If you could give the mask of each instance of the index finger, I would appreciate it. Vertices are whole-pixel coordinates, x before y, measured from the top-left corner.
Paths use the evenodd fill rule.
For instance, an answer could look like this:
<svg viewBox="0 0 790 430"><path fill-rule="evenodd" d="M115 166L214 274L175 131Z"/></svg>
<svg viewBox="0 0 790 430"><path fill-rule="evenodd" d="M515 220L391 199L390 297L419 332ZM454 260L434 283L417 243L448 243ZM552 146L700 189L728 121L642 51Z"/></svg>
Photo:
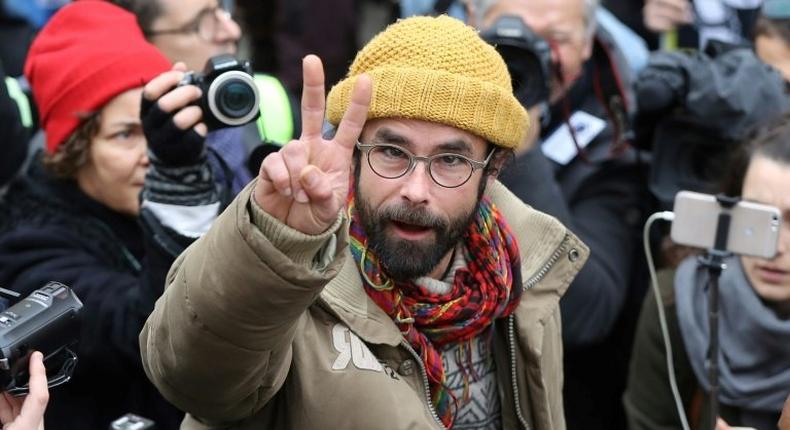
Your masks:
<svg viewBox="0 0 790 430"><path fill-rule="evenodd" d="M179 63L174 66L172 70L162 73L153 79L144 86L143 95L144 98L152 101L157 99L174 87L183 79L185 72L181 63Z"/></svg>
<svg viewBox="0 0 790 430"><path fill-rule="evenodd" d="M15 424L19 424L23 428L34 428L39 425L43 418L44 413L49 397L45 367L43 364L43 355L39 352L35 352L31 355L30 362L30 367L29 371L30 375L29 381L30 391L22 406L21 412L15 420Z"/></svg>
<svg viewBox="0 0 790 430"><path fill-rule="evenodd" d="M308 55L303 60L303 86L301 104L302 130L301 138L320 137L323 124L325 109L325 90L323 66L320 59L314 55Z"/></svg>
<svg viewBox="0 0 790 430"><path fill-rule="evenodd" d="M371 77L365 74L361 74L356 79L351 94L350 103L339 124L334 140L345 148L353 150L367 119L367 114L370 107L372 94L372 82Z"/></svg>

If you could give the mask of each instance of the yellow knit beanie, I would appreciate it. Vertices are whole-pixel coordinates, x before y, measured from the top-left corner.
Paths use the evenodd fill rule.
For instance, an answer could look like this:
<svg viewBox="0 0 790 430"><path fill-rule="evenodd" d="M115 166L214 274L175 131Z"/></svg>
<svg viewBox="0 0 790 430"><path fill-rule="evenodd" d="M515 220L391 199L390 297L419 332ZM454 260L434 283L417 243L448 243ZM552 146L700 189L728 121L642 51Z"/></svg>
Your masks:
<svg viewBox="0 0 790 430"><path fill-rule="evenodd" d="M501 147L515 148L524 140L529 126L529 119L526 111L513 95L510 76L504 61L494 48L481 39L473 28L454 18L441 16L437 17L415 17L399 20L372 39L357 55L349 70L347 77L332 88L327 99L327 120L336 127L349 104L351 91L358 75L365 73L372 77L373 95L367 118L402 118L417 119L449 125L468 131Z"/></svg>

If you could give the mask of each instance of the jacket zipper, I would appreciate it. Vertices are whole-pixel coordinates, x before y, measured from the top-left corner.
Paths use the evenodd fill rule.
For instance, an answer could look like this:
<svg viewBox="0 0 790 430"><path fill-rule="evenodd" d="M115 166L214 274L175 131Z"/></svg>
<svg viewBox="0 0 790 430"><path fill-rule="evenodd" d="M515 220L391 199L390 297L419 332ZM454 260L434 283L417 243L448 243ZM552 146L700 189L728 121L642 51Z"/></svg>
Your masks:
<svg viewBox="0 0 790 430"><path fill-rule="evenodd" d="M526 282L524 286L524 290L530 289L536 285L540 280L542 280L551 268L566 250L570 236L567 232L564 238L560 245L551 256L541 269Z"/></svg>
<svg viewBox="0 0 790 430"><path fill-rule="evenodd" d="M402 340L401 345L405 347L416 361L420 369L421 378L423 383L425 398L427 402L427 405L434 419L441 429L446 429L446 428L440 419L432 403L429 383L427 375L427 371L424 364L414 349L406 342Z"/></svg>
<svg viewBox="0 0 790 430"><path fill-rule="evenodd" d="M519 392L517 382L517 363L515 333L515 316L511 314L508 318L508 337L511 371L511 381L515 405L516 416L521 424L526 430L530 430L530 427L522 412L519 399ZM536 274L525 283L524 290L528 290L535 286L538 282L544 278L551 268L565 251L567 246L570 235L566 233L565 237L560 245Z"/></svg>
<svg viewBox="0 0 790 430"><path fill-rule="evenodd" d="M514 326L515 322L515 317L512 315L508 317L508 339L510 356L511 372L511 381L515 405L515 409L516 415L523 428L530 430L530 427L522 412L519 399L519 392L517 382L517 360L515 352L516 348L515 337L515 330Z"/></svg>

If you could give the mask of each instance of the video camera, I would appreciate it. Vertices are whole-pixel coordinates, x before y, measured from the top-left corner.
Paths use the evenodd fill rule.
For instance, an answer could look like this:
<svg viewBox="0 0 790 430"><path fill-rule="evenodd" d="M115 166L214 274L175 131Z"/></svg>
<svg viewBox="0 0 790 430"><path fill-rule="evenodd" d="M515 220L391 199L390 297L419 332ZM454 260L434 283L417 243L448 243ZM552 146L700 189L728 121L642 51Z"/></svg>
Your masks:
<svg viewBox="0 0 790 430"><path fill-rule="evenodd" d="M524 107L529 108L541 104L548 106L550 96L551 80L550 70L552 66L551 49L547 41L538 35L528 27L520 17L508 15L502 15L493 24L481 32L480 36L498 51L506 63L511 76L514 94ZM546 113L549 109L543 109Z"/></svg>
<svg viewBox="0 0 790 430"><path fill-rule="evenodd" d="M664 207L670 206L675 195L682 189L706 193L716 192L723 177L733 149L747 137L753 128L790 110L790 94L781 75L758 59L750 47L711 42L703 52L661 52L652 54L649 62L636 81L638 112L636 119L636 144L645 149L652 149L653 157L649 187Z"/></svg>
<svg viewBox="0 0 790 430"><path fill-rule="evenodd" d="M53 387L67 382L72 376L78 358L70 348L77 343L79 330L79 316L83 305L70 288L58 282L50 282L0 313L0 390L15 396L20 396L28 393L28 362L32 351L41 351L46 362L57 364L59 371L53 376L48 376L48 386ZM4 290L7 295L18 297L17 293Z"/></svg>
<svg viewBox="0 0 790 430"><path fill-rule="evenodd" d="M203 119L209 130L230 127L240 126L255 120L260 116L260 95L252 75L252 70L249 61L240 61L230 54L222 54L209 59L202 73L188 72L178 85L196 85L201 89L202 93L201 99L196 103L203 111Z"/></svg>

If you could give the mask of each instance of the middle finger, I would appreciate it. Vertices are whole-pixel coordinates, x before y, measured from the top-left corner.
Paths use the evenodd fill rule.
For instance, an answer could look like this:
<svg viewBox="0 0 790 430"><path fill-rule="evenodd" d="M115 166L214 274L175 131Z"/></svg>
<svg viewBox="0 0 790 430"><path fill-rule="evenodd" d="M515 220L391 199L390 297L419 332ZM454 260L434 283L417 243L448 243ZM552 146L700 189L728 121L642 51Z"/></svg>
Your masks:
<svg viewBox="0 0 790 430"><path fill-rule="evenodd" d="M160 109L165 112L172 112L185 106L201 97L202 91L197 87L193 85L188 85L176 88L168 93L159 98L158 103Z"/></svg>
<svg viewBox="0 0 790 430"><path fill-rule="evenodd" d="M286 165L289 172L294 200L301 203L307 203L308 197L302 188L300 177L303 168L308 165L309 155L309 148L301 141L296 141L288 144L280 150L283 160Z"/></svg>
<svg viewBox="0 0 790 430"><path fill-rule="evenodd" d="M301 105L302 127L302 137L307 138L320 137L323 123L325 108L325 90L323 65L318 57L314 55L308 55L303 60L303 87Z"/></svg>
<svg viewBox="0 0 790 430"><path fill-rule="evenodd" d="M177 85L183 78L185 73L180 70L173 70L163 73L153 79L144 87L143 96L149 100L155 100L157 99L169 90Z"/></svg>

